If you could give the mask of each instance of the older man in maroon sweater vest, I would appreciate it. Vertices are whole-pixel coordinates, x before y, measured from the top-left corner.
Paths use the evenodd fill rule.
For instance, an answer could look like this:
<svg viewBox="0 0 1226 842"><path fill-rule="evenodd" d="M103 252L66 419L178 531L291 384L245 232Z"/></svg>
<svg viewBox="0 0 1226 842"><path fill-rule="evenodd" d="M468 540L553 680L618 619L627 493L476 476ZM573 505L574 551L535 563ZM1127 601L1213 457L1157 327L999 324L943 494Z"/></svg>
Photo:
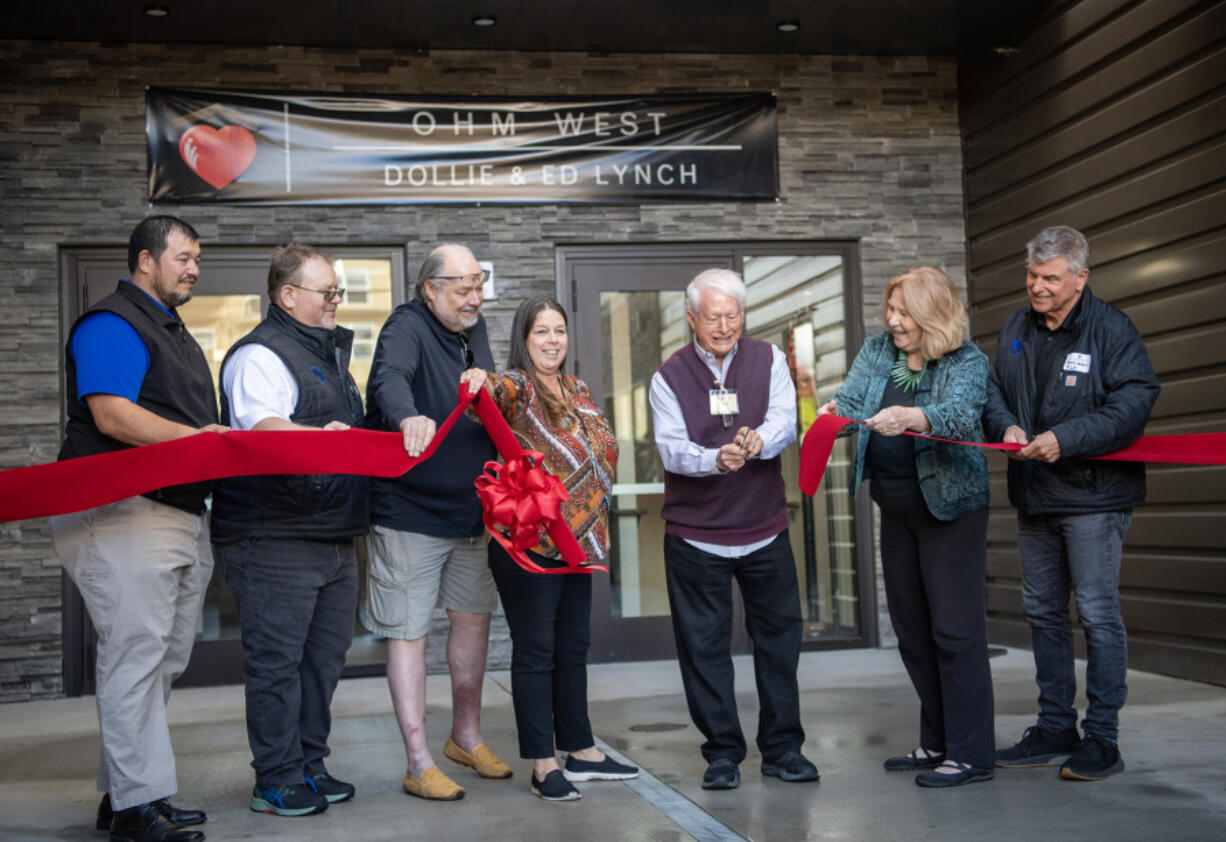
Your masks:
<svg viewBox="0 0 1226 842"><path fill-rule="evenodd" d="M742 337L746 285L734 271L713 269L700 273L687 287L687 318L696 338L668 359L653 376L650 395L657 444L666 473L664 549L668 590L684 687L691 716L706 739L701 749L708 766L701 785L706 789L731 789L739 786L739 765L746 755L746 741L737 715L731 654L733 578L739 584L745 605L746 625L754 644L754 662L760 709L757 739L764 774L792 782L818 780L818 770L801 752L805 736L800 723L797 675L802 621L795 564L787 534L788 519L779 453L796 438L796 398L785 356L772 344Z"/></svg>

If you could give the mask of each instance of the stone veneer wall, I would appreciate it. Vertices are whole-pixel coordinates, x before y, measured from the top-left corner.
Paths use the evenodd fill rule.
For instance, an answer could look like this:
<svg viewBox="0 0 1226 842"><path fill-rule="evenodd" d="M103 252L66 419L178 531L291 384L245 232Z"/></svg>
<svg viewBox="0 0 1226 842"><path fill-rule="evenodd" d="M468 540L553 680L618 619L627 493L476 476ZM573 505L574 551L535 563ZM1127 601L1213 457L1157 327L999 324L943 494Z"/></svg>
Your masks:
<svg viewBox="0 0 1226 842"><path fill-rule="evenodd" d="M410 53L393 51L0 41L0 293L8 306L0 334L0 468L54 460L59 442L61 344L58 251L60 245L123 244L134 223L151 212L182 213L210 244L273 244L296 238L323 245L404 242L411 276L429 243L457 240L498 261L500 298L488 307L498 357L504 356L511 312L523 296L554 290L554 246L560 244L855 238L860 242L866 328L874 331L883 280L898 270L919 263L941 264L960 285L965 277L963 194L955 61L951 59L858 57L467 52ZM429 207L150 207L145 198L144 88L154 84L358 93L517 94L775 91L778 95L781 198L777 203L616 206ZM62 693L60 570L50 544L46 520L0 524L0 701L51 697Z"/></svg>

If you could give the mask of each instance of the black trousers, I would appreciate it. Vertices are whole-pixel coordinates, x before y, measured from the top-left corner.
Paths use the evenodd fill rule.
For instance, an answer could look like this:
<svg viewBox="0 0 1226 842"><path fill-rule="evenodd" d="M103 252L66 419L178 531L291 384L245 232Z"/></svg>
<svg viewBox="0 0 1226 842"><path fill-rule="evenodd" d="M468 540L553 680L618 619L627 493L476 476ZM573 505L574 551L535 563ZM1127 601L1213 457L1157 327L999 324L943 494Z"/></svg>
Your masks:
<svg viewBox="0 0 1226 842"><path fill-rule="evenodd" d="M668 533L664 542L667 585L680 666L690 716L706 740L700 749L707 762L723 757L739 764L746 757L746 743L737 712L731 651L733 602L731 584L735 577L745 604L746 626L752 642L759 707L757 745L764 760L772 762L803 745L804 734L800 721L797 674L802 628L798 583L792 551L785 531L766 547L741 558L727 559L703 551Z"/></svg>
<svg viewBox="0 0 1226 842"><path fill-rule="evenodd" d="M588 715L586 661L590 644L591 576L587 574L534 574L520 568L497 541L489 541L489 564L504 607L512 641L512 694L521 758L530 759L554 757L555 739L557 750L571 752L591 747L595 743ZM533 560L543 567L556 563L530 552Z"/></svg>
<svg viewBox="0 0 1226 842"><path fill-rule="evenodd" d="M944 751L949 759L989 768L994 764L993 695L986 640L985 581L987 509L976 509L948 522L933 518L921 495L902 497L874 497L881 510L880 542L884 580L890 616L899 641L900 654L921 703L919 745L932 752Z"/></svg>
<svg viewBox="0 0 1226 842"><path fill-rule="evenodd" d="M304 775L314 776L324 773L331 725L330 703L344 666L346 653L352 640L358 593L357 564L353 540L334 543L289 539L257 539L214 547L236 600L245 659L244 671L247 727L257 784L263 789L302 782Z"/></svg>

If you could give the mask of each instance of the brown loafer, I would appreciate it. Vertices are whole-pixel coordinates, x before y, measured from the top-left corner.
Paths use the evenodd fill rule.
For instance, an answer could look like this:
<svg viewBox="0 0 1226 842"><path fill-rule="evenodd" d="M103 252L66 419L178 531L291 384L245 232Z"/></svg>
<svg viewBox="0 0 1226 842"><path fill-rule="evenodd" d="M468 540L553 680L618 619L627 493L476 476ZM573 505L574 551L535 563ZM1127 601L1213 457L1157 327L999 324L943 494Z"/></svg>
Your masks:
<svg viewBox="0 0 1226 842"><path fill-rule="evenodd" d="M504 779L512 776L513 770L503 762L483 743L475 745L470 753L465 751L449 738L444 747L444 755L457 764L474 768L481 777L492 779Z"/></svg>
<svg viewBox="0 0 1226 842"><path fill-rule="evenodd" d="M445 775L445 774L436 766L427 768L420 777L415 776L410 772L406 772L403 781L403 787L406 793L425 799L450 801L462 799L465 795L465 790Z"/></svg>

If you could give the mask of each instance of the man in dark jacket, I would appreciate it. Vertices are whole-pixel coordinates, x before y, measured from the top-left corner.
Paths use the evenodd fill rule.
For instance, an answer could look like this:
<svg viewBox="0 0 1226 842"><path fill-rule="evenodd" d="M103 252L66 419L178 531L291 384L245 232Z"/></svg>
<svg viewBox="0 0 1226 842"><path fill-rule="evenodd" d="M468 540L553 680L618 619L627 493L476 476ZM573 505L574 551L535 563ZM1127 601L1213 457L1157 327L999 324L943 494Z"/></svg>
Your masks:
<svg viewBox="0 0 1226 842"><path fill-rule="evenodd" d="M1031 305L1012 314L1001 329L982 419L988 440L1023 444L1024 448L1010 455L1007 490L1017 511L1024 611L1030 624L1039 696L1039 719L1013 747L997 750L996 765L1008 768L1053 765L1065 756L1060 777L1073 780L1101 780L1125 769L1118 745L1118 713L1126 698L1127 640L1119 603L1119 574L1123 540L1134 508L1145 501L1144 464L1082 459L1126 448L1141 435L1160 387L1139 334L1124 314L1088 290L1088 245L1082 233L1062 225L1043 230L1028 245L1027 290ZM1086 710L1082 723L1083 739L1078 739L1073 645L1068 605L1071 587L1087 641Z"/></svg>
<svg viewBox="0 0 1226 842"><path fill-rule="evenodd" d="M482 513L473 482L495 450L480 424L462 416L429 460L398 478L374 481L369 572L361 619L369 630L388 638L387 678L405 745L408 769L402 783L406 792L427 799L456 800L465 792L436 766L425 736L426 637L436 605L447 610L450 627L447 654L452 686L453 723L443 754L458 764L474 767L482 777L507 778L512 772L484 743L480 727L480 709L491 612L497 607L497 594L487 562ZM481 308L485 275L469 248L447 243L432 250L419 271L414 299L393 312L380 331L368 384L367 427L401 432L407 452L415 457L429 445L437 426L456 405L461 371L475 366L491 371L493 362Z"/></svg>
<svg viewBox="0 0 1226 842"><path fill-rule="evenodd" d="M212 482L168 487L86 511L51 518L52 539L61 563L79 590L98 635L95 681L102 751L97 787L104 793L97 817L98 829L111 829L111 838L149 842L194 842L205 834L182 827L205 822L204 812L174 808L166 799L177 792L176 766L165 711L172 684L188 663L213 565L204 505ZM193 227L170 216L150 216L137 225L130 236L128 258L131 275L73 325L66 348L67 428L59 459L75 458L190 436L203 431L219 431L211 372L200 348L175 310L190 299L199 274L200 244Z"/></svg>
<svg viewBox="0 0 1226 842"><path fill-rule="evenodd" d="M244 655L247 728L257 782L249 804L252 810L285 816L310 815L354 796L354 786L329 776L325 766L331 722L330 705L352 639L358 587L354 538L365 533L369 522L366 478L346 475L232 477L220 482L213 498L212 533L215 550L237 603ZM222 417L239 430L346 430L363 420L361 396L348 370L354 333L336 325L336 308L344 296L328 254L297 242L274 250L268 276L268 317L230 349L221 367Z"/></svg>

